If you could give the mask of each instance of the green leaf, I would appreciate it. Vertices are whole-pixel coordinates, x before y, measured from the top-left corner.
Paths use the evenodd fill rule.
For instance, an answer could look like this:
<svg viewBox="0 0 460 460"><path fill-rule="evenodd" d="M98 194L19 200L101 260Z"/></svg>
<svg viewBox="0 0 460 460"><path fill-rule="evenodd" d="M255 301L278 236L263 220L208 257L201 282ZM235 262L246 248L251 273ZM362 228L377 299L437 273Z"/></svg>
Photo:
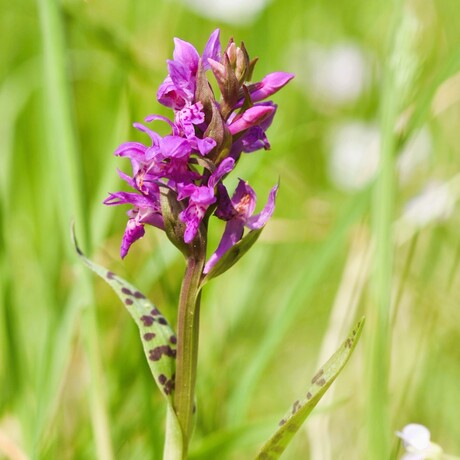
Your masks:
<svg viewBox="0 0 460 460"><path fill-rule="evenodd" d="M72 234L76 250L81 260L92 270L107 282L119 297L138 326L144 351L152 374L160 390L171 405L173 400L175 372L176 345L177 339L172 329L156 307L135 287L112 272L89 260L83 253L79 247L72 229Z"/></svg>
<svg viewBox="0 0 460 460"><path fill-rule="evenodd" d="M346 364L353 351L360 336L364 323L363 317L354 328L349 336L337 351L319 371L315 375L311 381L312 385L309 389L304 398L295 401L291 409L279 423L279 427L263 447L257 456L255 460L274 460L279 458L284 451L295 434L310 414L314 408Z"/></svg>
<svg viewBox="0 0 460 460"><path fill-rule="evenodd" d="M209 280L222 274L234 265L253 245L257 240L263 228L251 231L238 242L234 245L226 252L223 255L216 264L203 279L202 286Z"/></svg>

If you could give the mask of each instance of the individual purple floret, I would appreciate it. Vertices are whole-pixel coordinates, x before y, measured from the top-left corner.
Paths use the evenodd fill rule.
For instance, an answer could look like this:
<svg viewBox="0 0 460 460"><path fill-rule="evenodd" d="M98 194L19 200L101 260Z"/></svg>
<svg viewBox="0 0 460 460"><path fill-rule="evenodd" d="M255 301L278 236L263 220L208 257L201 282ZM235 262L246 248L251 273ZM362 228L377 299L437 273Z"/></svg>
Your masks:
<svg viewBox="0 0 460 460"><path fill-rule="evenodd" d="M204 271L205 274L209 272L223 255L228 250L242 239L245 226L251 230L255 230L263 228L274 212L276 195L278 188L277 184L271 189L268 200L264 208L259 214L253 215L256 204L256 193L248 183L240 179L239 183L231 199L222 186L221 191L221 201L216 211L216 216L227 222L222 238L217 249L211 256L205 266Z"/></svg>
<svg viewBox="0 0 460 460"><path fill-rule="evenodd" d="M216 202L215 192L215 188L224 175L228 174L233 168L235 163L232 158L226 158L220 164L214 173L211 174L205 186L201 185L199 186L192 183L185 185L179 183L178 190L178 201L188 197L189 201L188 207L179 214L179 218L186 224L186 229L184 235L184 239L185 243L191 243L196 235L199 226L209 206Z"/></svg>
<svg viewBox="0 0 460 460"><path fill-rule="evenodd" d="M123 143L114 154L131 160L132 176L120 171L120 177L136 191L111 193L104 203L108 205L128 204L132 207L128 212L128 221L121 245L121 258L125 257L133 243L145 234L144 226L148 224L164 230L170 239L187 257L199 248L205 254L209 217L214 216L227 222L220 244L204 268L206 274L228 250L243 238L244 228L252 231L262 228L270 218L274 210L277 185L271 190L267 204L259 214L253 215L256 198L254 190L241 179L233 196L229 197L224 182L227 175L235 169L242 153L248 153L270 148L266 133L273 120L277 107L272 101L261 102L282 88L294 77L291 73L275 72L267 75L258 83L249 83L256 60L250 60L244 45L238 46L231 40L222 53L218 28L210 36L201 57L192 44L176 38L173 59L167 61L168 75L159 88L157 94L158 102L173 110L172 119L157 115L150 115L144 119L146 123L166 122L171 131L163 137L145 124L135 123L134 127L148 136L150 143L132 142ZM211 75L215 78L221 94L217 99L207 78Z"/></svg>
<svg viewBox="0 0 460 460"><path fill-rule="evenodd" d="M200 56L193 45L185 41L175 38L175 47L172 60L167 60L169 74L159 88L157 94L158 102L166 106L175 110L180 110L185 106L193 103L196 89L196 80ZM211 35L205 47L203 54L203 63L205 70L209 68L208 59L220 60L220 40L219 38L220 32L217 28Z"/></svg>

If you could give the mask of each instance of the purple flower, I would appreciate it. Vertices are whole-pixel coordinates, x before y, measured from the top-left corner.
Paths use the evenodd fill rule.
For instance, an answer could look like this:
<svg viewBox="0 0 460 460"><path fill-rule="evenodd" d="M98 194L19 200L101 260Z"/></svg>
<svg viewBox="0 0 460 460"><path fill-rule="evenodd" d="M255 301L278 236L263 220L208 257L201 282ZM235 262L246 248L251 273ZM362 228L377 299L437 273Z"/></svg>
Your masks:
<svg viewBox="0 0 460 460"><path fill-rule="evenodd" d="M252 127L260 124L264 121L270 118L274 113L276 109L273 105L258 104L249 108L240 115L236 116L229 126L229 129L232 135L239 133Z"/></svg>
<svg viewBox="0 0 460 460"><path fill-rule="evenodd" d="M115 155L128 158L131 163L132 175L119 171L119 175L135 192L112 192L104 202L108 205L130 204L129 218L122 241L121 256L125 257L132 244L144 235L146 224L165 230L171 240L186 254L193 248L193 241L199 232L205 249L208 220L211 214L227 222L220 244L206 265L206 273L212 268L224 253L241 240L245 227L252 231L264 227L274 210L277 187L272 188L267 204L259 214L253 215L256 201L256 194L249 185L241 180L231 199L221 181L235 166L242 152L247 153L271 148L265 133L272 123L277 107L272 101L260 102L275 93L292 79L292 74L277 72L269 74L258 83L247 84L254 66L243 44L238 48L232 39L221 56L220 33L217 28L209 38L201 57L192 44L176 38L173 59L167 61L168 75L158 89L157 97L159 102L174 111L173 121L161 115L150 115L145 118L146 123L161 121L169 124L170 132L163 136L141 123L134 123L134 127L149 136L151 143L125 142L115 151ZM221 95L217 101L205 71L211 70ZM160 200L160 191L162 187L168 190L166 200ZM184 225L175 225L174 219L179 219ZM190 246L184 252L184 243Z"/></svg>
<svg viewBox="0 0 460 460"><path fill-rule="evenodd" d="M242 239L245 227L251 230L254 230L263 228L273 213L275 206L275 202L278 186L276 185L271 189L268 200L264 208L259 214L253 215L256 203L256 195L254 190L250 187L248 183L240 179L239 183L231 199L229 197L224 187L220 185L219 189L221 200L215 213L217 217L227 221L225 229L221 240L216 250L211 256L206 264L203 273L208 273L228 250Z"/></svg>
<svg viewBox="0 0 460 460"><path fill-rule="evenodd" d="M267 102L259 103L258 106L267 106L272 108L268 116L259 124L248 129L233 143L230 154L236 161L242 152L249 153L262 149L269 150L270 148L270 144L265 133L270 126L277 110L277 105L269 101Z"/></svg>
<svg viewBox="0 0 460 460"><path fill-rule="evenodd" d="M198 103L187 106L175 112L175 121L174 123L165 117L158 115L150 115L144 119L147 123L157 120L166 121L172 128L173 136L181 139L181 143L184 148L189 148L188 153L194 150L204 156L211 151L217 143L212 137L201 138L196 135L196 126L204 123L205 116L202 110L202 105L199 101ZM151 136L154 144L156 140L152 137L152 133L158 135L140 124L135 124L135 127L146 132ZM178 155L170 154L169 156L173 156L178 157ZM157 143L161 142L161 138Z"/></svg>
<svg viewBox="0 0 460 460"><path fill-rule="evenodd" d="M229 173L233 168L236 162L231 158L225 158L216 170L209 178L206 186L198 186L192 183L186 185L178 184L178 201L188 197L189 199L189 204L187 208L179 214L179 218L186 224L186 230L184 236L185 243L190 243L196 235L199 226L209 206L216 202L215 191L214 189L223 176Z"/></svg>
<svg viewBox="0 0 460 460"><path fill-rule="evenodd" d="M250 94L252 102L256 102L261 101L274 94L286 85L290 80L294 78L294 74L283 72L274 72L267 75L263 78L261 82L255 83L248 86L248 90ZM242 105L242 101L239 104L240 107Z"/></svg>
<svg viewBox="0 0 460 460"><path fill-rule="evenodd" d="M175 38L175 47L172 60L167 60L169 74L159 88L157 94L157 100L164 105L175 110L180 110L186 106L193 104L196 87L196 78L200 56L193 45L185 41ZM203 54L203 66L205 70L209 68L208 59L220 60L220 45L219 36L220 32L217 28L211 35L205 47Z"/></svg>
<svg viewBox="0 0 460 460"><path fill-rule="evenodd" d="M131 245L137 240L143 236L145 232L144 228L144 224L148 224L164 230L164 225L159 199L159 192L157 189L157 193L151 197L143 195L139 195L135 193L123 192L112 193L103 203L107 205L112 205L129 204L135 207L128 212L129 218L122 241L120 254L123 259L126 255Z"/></svg>

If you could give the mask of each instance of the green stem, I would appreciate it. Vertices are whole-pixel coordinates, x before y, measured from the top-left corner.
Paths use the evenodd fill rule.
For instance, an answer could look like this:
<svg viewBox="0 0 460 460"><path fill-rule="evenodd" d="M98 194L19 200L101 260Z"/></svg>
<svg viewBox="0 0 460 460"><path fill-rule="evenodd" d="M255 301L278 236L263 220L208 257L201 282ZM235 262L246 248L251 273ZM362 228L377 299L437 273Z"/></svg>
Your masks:
<svg viewBox="0 0 460 460"><path fill-rule="evenodd" d="M198 350L199 332L200 282L205 258L192 256L188 259L180 296L178 316L178 337L177 352L176 385L174 403L177 416L183 435L183 447L182 458L186 459L188 446L193 425L194 398Z"/></svg>

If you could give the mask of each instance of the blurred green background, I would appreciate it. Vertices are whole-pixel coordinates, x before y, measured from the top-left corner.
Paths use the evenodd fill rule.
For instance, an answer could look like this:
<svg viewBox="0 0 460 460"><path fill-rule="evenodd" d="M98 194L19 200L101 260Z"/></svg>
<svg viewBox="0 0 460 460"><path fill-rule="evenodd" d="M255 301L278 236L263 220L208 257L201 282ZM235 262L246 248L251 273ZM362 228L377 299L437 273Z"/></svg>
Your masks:
<svg viewBox="0 0 460 460"><path fill-rule="evenodd" d="M274 98L280 109L268 134L273 150L244 156L238 173L258 191L260 207L278 177L281 183L275 215L252 251L233 269L207 286L203 298L198 384L198 419L191 451L192 459L251 459L293 401L305 392L311 376L335 349L359 315L368 316L363 336L348 366L286 452L285 459L387 459L401 456L394 432L410 422L424 423L447 452L460 455L460 346L459 213L455 203L460 195L459 157L460 95L460 16L457 0L415 0L411 2L286 0L232 2L196 0L117 1L25 0L1 3L0 124L0 459L161 459L165 407L148 370L134 323L110 289L78 264L68 234L74 218L81 245L91 257L140 287L173 323L184 263L162 233L151 228L123 262L117 256L126 218L124 209L103 207L103 198L123 187L115 169L129 170L127 162L113 157L114 148L128 140L145 140L130 125L152 113L170 114L155 102L156 89L166 75L165 61L173 54L173 36L192 42L201 51L211 31L220 26L222 42L243 40L251 56L259 56L255 80L274 70L296 72L296 79ZM223 227L214 221L209 247L216 246Z"/></svg>

